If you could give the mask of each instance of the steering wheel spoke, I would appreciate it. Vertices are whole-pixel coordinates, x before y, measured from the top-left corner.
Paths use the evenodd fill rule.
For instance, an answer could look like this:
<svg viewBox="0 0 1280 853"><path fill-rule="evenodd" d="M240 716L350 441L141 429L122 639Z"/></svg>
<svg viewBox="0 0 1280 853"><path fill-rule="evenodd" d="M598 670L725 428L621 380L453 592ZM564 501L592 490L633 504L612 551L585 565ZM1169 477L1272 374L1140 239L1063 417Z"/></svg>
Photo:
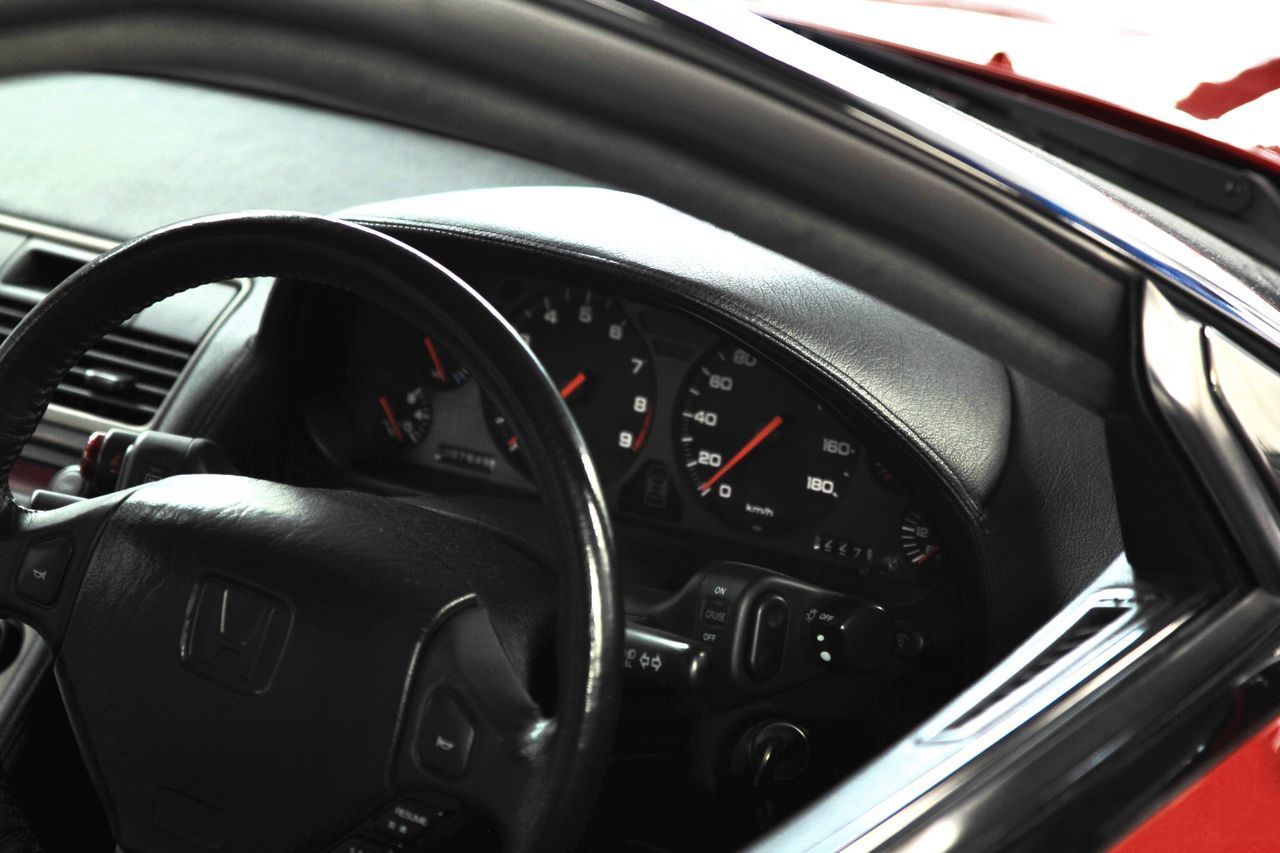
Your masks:
<svg viewBox="0 0 1280 853"><path fill-rule="evenodd" d="M33 627L54 649L60 644L96 541L105 523L127 494L122 492L80 501L55 509L40 511L27 510L12 502L8 502L0 536L0 611Z"/></svg>
<svg viewBox="0 0 1280 853"><path fill-rule="evenodd" d="M405 790L421 788L443 794L496 822L505 833L516 829L525 818L523 793L543 772L556 727L532 698L483 606L471 604L452 614L428 640L407 709L404 732L396 770L397 786Z"/></svg>

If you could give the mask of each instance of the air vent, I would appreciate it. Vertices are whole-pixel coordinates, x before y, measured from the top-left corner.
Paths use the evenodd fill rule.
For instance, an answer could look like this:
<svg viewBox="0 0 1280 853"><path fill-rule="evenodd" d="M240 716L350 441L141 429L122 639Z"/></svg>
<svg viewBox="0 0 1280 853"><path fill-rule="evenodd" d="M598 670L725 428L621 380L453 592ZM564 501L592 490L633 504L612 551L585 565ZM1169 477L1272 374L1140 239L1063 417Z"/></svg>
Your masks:
<svg viewBox="0 0 1280 853"><path fill-rule="evenodd" d="M948 726L948 732L960 729L982 716L1024 686L1084 645L1123 615L1131 612L1131 608L1123 606L1096 606L1090 608L1035 658Z"/></svg>
<svg viewBox="0 0 1280 853"><path fill-rule="evenodd" d="M79 253L73 253L36 240L28 241L26 248L4 271L4 282L42 292L48 292L84 265L89 256Z"/></svg>
<svg viewBox="0 0 1280 853"><path fill-rule="evenodd" d="M194 352L194 345L130 327L126 324L109 334L84 355L59 386L54 395L53 403L130 425L143 425L152 419ZM34 304L22 291L0 287L0 340L8 335Z"/></svg>

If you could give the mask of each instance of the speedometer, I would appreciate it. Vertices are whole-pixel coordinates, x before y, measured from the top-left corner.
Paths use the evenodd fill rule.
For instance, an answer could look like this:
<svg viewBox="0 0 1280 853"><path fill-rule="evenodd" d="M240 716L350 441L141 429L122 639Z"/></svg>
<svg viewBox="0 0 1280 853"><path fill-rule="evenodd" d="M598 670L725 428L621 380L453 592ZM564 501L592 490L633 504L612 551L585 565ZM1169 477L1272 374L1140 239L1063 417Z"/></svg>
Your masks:
<svg viewBox="0 0 1280 853"><path fill-rule="evenodd" d="M760 533L786 534L813 524L834 509L851 485L858 447L849 429L802 389L746 349L730 343L713 351L695 367L684 390L677 433L686 473L696 495L714 513L737 528Z"/></svg>

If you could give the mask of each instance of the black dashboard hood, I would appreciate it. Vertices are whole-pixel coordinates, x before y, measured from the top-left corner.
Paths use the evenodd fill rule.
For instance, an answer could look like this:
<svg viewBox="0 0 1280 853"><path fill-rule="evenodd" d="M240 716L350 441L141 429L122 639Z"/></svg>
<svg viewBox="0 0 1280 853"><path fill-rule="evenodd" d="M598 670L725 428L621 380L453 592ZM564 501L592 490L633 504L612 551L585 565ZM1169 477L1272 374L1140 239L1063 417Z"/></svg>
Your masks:
<svg viewBox="0 0 1280 853"><path fill-rule="evenodd" d="M524 187L446 193L376 203L346 210L339 215L385 229L412 243L442 236L576 259L626 277L645 297L696 305L713 324L767 336L779 351L793 354L860 404L911 449L951 488L954 497L975 516L990 496L1005 465L1010 439L1012 403L1007 371L997 362L876 298L732 234L641 196L604 189L573 187ZM862 275L880 281L919 273L888 254L865 256Z"/></svg>

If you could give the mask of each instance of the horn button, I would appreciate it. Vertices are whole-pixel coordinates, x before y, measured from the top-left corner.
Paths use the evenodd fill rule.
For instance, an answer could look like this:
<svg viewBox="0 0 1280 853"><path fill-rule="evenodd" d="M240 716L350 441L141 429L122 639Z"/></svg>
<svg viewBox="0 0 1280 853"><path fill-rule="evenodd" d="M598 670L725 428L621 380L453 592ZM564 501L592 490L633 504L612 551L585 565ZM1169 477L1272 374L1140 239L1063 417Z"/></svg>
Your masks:
<svg viewBox="0 0 1280 853"><path fill-rule="evenodd" d="M196 582L187 611L188 616L183 631L181 658L187 668L195 673L242 692L259 693L267 689L276 670L292 621L292 610L285 604L235 582L216 578L204 578Z"/></svg>

